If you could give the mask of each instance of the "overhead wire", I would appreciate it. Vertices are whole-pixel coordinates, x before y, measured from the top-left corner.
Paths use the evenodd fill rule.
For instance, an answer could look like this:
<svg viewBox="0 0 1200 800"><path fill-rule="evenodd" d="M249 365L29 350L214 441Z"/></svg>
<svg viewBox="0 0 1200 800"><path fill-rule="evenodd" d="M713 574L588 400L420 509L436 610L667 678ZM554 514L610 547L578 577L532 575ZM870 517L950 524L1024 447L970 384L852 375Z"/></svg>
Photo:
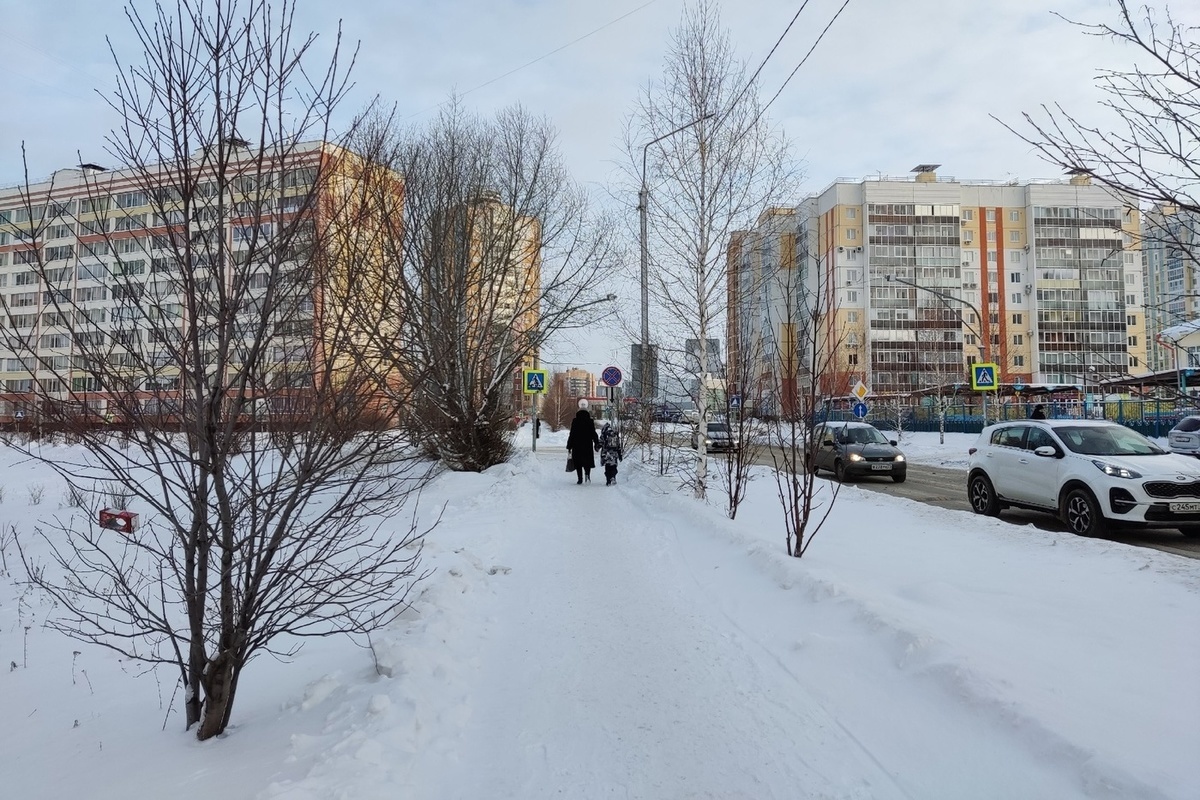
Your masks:
<svg viewBox="0 0 1200 800"><path fill-rule="evenodd" d="M618 17L558 47L500 75L486 81L456 95L456 97L461 97L488 86L544 60L602 31L657 2L659 0L648 0L648 1ZM409 115L408 118L419 116L442 107L452 100L447 100Z"/></svg>

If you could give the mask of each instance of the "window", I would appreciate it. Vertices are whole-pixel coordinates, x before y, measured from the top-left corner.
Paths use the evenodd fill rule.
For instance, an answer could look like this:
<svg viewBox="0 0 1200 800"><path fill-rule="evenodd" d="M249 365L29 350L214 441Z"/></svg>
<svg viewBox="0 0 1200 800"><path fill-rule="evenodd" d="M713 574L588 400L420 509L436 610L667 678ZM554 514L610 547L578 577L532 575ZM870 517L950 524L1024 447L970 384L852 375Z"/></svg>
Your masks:
<svg viewBox="0 0 1200 800"><path fill-rule="evenodd" d="M1023 323L1023 314L1012 314L1012 323L1015 325L1019 325Z"/></svg>
<svg viewBox="0 0 1200 800"><path fill-rule="evenodd" d="M846 210L846 217L849 219L857 219L857 209L853 207L847 207Z"/></svg>
<svg viewBox="0 0 1200 800"><path fill-rule="evenodd" d="M46 239L52 239L67 238L73 234L73 227L69 224L60 223L49 226L46 233Z"/></svg>
<svg viewBox="0 0 1200 800"><path fill-rule="evenodd" d="M45 248L45 257L47 261L66 260L74 257L74 249L73 245L62 245Z"/></svg>
<svg viewBox="0 0 1200 800"><path fill-rule="evenodd" d="M37 257L38 251L36 250L25 250L21 251L15 251L13 254L13 264L35 264L39 261Z"/></svg>
<svg viewBox="0 0 1200 800"><path fill-rule="evenodd" d="M1132 326L1137 326L1137 315L1128 315L1127 318L1127 325Z"/></svg>
<svg viewBox="0 0 1200 800"><path fill-rule="evenodd" d="M990 222L995 221L996 217L995 208L988 208L985 213L985 217L986 221Z"/></svg>
<svg viewBox="0 0 1200 800"><path fill-rule="evenodd" d="M1019 291L1011 295L1011 302L1014 304L1022 304L1022 295Z"/></svg>
<svg viewBox="0 0 1200 800"><path fill-rule="evenodd" d="M996 230L987 230L987 242L996 242Z"/></svg>
<svg viewBox="0 0 1200 800"><path fill-rule="evenodd" d="M852 353L848 355L848 360L847 362L849 366L858 366L858 353Z"/></svg>
<svg viewBox="0 0 1200 800"><path fill-rule="evenodd" d="M1128 346L1137 346L1138 342L1138 336L1129 336L1128 339Z"/></svg>
<svg viewBox="0 0 1200 800"><path fill-rule="evenodd" d="M1139 366L1139 361L1137 357L1131 356L1129 358L1129 364L1131 367L1135 367Z"/></svg>
<svg viewBox="0 0 1200 800"><path fill-rule="evenodd" d="M1022 252L1019 250L1010 250L1008 254L1008 259L1011 264L1017 264L1021 263L1022 259Z"/></svg>
<svg viewBox="0 0 1200 800"><path fill-rule="evenodd" d="M124 209L147 205L147 196L145 192L137 191L118 193L115 197L116 207Z"/></svg>
<svg viewBox="0 0 1200 800"><path fill-rule="evenodd" d="M1126 305L1137 305L1137 299L1135 295L1125 295L1125 301Z"/></svg>
<svg viewBox="0 0 1200 800"><path fill-rule="evenodd" d="M962 232L962 239L963 243L969 244L973 242L973 234L971 230L967 230Z"/></svg>
<svg viewBox="0 0 1200 800"><path fill-rule="evenodd" d="M38 278L37 274L31 271L14 273L14 285L18 286L25 285L38 285Z"/></svg>
<svg viewBox="0 0 1200 800"><path fill-rule="evenodd" d="M974 213L973 209L963 209L961 213L961 217L963 220L970 221L974 219Z"/></svg>
<svg viewBox="0 0 1200 800"><path fill-rule="evenodd" d="M139 230L145 227L146 214L134 214L115 218L113 228L114 232Z"/></svg>
<svg viewBox="0 0 1200 800"><path fill-rule="evenodd" d="M36 306L38 301L38 292L24 292L22 293L14 293L9 296L9 305L12 307L23 307Z"/></svg>
<svg viewBox="0 0 1200 800"><path fill-rule="evenodd" d="M146 263L144 259L135 259L137 260L119 261L113 266L113 274L117 276L128 276L144 274L146 267Z"/></svg>
<svg viewBox="0 0 1200 800"><path fill-rule="evenodd" d="M857 311L849 311L847 314L847 321L850 323L857 323L859 320L859 316Z"/></svg>
<svg viewBox="0 0 1200 800"><path fill-rule="evenodd" d="M1013 355L1013 366L1025 366L1025 359L1023 355Z"/></svg>
<svg viewBox="0 0 1200 800"><path fill-rule="evenodd" d="M1126 285L1135 285L1137 281L1136 282L1137 275L1129 272L1126 276Z"/></svg>
<svg viewBox="0 0 1200 800"><path fill-rule="evenodd" d="M1020 231L1016 230L1012 230L1010 233L1010 237L1009 241L1015 243L1020 242L1021 236Z"/></svg>
<svg viewBox="0 0 1200 800"><path fill-rule="evenodd" d="M988 304L995 304L999 303L999 292L989 292L987 296L988 296ZM993 324L998 323L998 320L992 319ZM994 314L990 316L994 316Z"/></svg>
<svg viewBox="0 0 1200 800"><path fill-rule="evenodd" d="M1010 210L1009 215L1009 221L1014 222L1020 222L1020 210Z"/></svg>
<svg viewBox="0 0 1200 800"><path fill-rule="evenodd" d="M988 255L988 263L998 263L998 251L990 250L987 255Z"/></svg>
<svg viewBox="0 0 1200 800"><path fill-rule="evenodd" d="M1014 345L1024 345L1024 339L1023 335L1019 334L1014 334L1012 338Z"/></svg>
<svg viewBox="0 0 1200 800"><path fill-rule="evenodd" d="M1014 272L1009 274L1009 282L1011 283L1018 284L1022 282L1022 273L1018 272Z"/></svg>
<svg viewBox="0 0 1200 800"><path fill-rule="evenodd" d="M0 267L8 265L8 253L0 253Z"/></svg>
<svg viewBox="0 0 1200 800"><path fill-rule="evenodd" d="M847 228L846 231L846 240L853 241L857 239L857 230L854 228Z"/></svg>

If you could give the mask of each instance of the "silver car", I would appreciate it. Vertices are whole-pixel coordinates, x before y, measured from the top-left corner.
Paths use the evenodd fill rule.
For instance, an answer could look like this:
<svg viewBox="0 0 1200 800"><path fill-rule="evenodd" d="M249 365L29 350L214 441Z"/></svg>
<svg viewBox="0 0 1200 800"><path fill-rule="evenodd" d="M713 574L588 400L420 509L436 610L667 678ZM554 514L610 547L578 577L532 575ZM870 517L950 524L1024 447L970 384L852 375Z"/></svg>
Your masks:
<svg viewBox="0 0 1200 800"><path fill-rule="evenodd" d="M1169 449L1174 453L1200 457L1200 415L1191 415L1183 418L1172 428L1168 435L1168 441Z"/></svg>

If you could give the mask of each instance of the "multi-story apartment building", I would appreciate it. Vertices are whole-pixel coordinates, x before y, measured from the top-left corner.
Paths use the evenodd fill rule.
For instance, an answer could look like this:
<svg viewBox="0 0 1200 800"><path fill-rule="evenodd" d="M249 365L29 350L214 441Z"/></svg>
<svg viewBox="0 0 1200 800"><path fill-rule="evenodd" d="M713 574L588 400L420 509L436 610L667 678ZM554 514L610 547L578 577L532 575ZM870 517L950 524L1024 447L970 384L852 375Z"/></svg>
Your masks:
<svg viewBox="0 0 1200 800"><path fill-rule="evenodd" d="M1197 270L1200 265L1200 215L1171 206L1160 205L1146 212L1143 219L1142 248L1145 268L1144 281L1148 351L1148 365L1152 371L1175 369L1178 354L1169 337L1162 337L1163 332L1200 318L1200 283L1197 279ZM1191 365L1181 361L1184 367Z"/></svg>
<svg viewBox="0 0 1200 800"><path fill-rule="evenodd" d="M224 386L230 374L240 372L255 393L271 394L269 403L300 406L316 380L327 385L361 369L379 348L364 343L388 328L377 282L360 265L367 260L363 242L391 224L377 214L372 220L343 189L363 177L366 164L348 150L316 141L265 153L231 142L237 154L221 163L226 174L216 177L210 156L200 152L186 162L110 171L94 165L59 170L47 181L0 191L0 404L0 422L81 410L109 418L134 411L179 408L181 382L198 380ZM400 207L404 186L394 174L383 182ZM386 365L377 364L376 377L388 381ZM353 341L365 345L352 355L347 350Z"/></svg>
<svg viewBox="0 0 1200 800"><path fill-rule="evenodd" d="M565 383L567 395L571 397L585 398L595 396L596 379L593 374L585 370L577 368L569 368L562 373L562 378Z"/></svg>
<svg viewBox="0 0 1200 800"><path fill-rule="evenodd" d="M910 179L884 178L835 183L792 210L775 210L764 216L755 230L736 236L730 250L730 328L731 348L744 352L747 335L773 340L777 351L759 347L777 364L798 333L780 328L782 321L794 319L815 334L818 352L833 354L813 369L810 357L799 365L797 376L816 371L823 396L844 395L860 379L877 395L909 395L940 384L963 382L968 364L985 360L997 362L1004 384L1082 384L1146 371L1146 334L1139 240L1140 213L1129 202L1081 175L1060 182L964 182L936 177L936 165L921 165Z"/></svg>

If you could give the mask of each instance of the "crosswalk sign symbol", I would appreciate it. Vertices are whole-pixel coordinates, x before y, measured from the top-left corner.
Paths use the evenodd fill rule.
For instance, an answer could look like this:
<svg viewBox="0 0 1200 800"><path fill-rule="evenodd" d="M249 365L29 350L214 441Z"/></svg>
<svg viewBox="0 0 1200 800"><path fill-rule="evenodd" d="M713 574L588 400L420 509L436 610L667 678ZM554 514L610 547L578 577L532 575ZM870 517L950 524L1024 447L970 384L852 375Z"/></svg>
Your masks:
<svg viewBox="0 0 1200 800"><path fill-rule="evenodd" d="M547 392L547 372L544 370L526 369L522 371L523 375L523 394L538 394Z"/></svg>
<svg viewBox="0 0 1200 800"><path fill-rule="evenodd" d="M996 391L998 388L998 365L994 363L979 363L972 365L972 389L978 391Z"/></svg>

